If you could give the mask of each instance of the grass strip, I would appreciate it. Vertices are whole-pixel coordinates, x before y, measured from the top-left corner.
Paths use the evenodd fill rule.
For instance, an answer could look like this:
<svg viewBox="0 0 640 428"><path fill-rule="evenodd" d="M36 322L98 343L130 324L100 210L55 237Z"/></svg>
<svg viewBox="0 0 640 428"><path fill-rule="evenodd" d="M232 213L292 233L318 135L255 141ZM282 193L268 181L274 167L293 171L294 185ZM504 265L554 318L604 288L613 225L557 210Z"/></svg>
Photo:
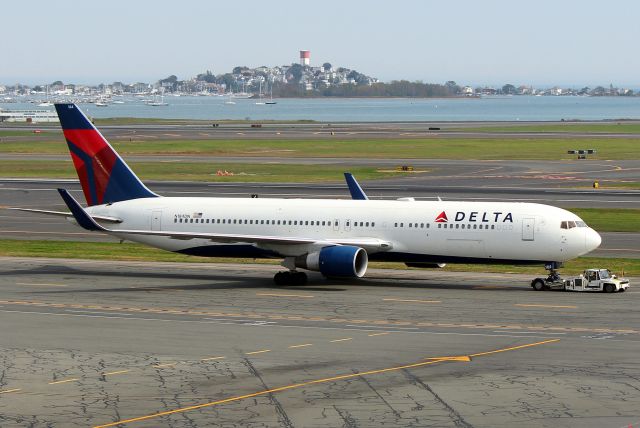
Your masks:
<svg viewBox="0 0 640 428"><path fill-rule="evenodd" d="M102 260L206 263L250 263L279 264L279 260L274 260L226 258L206 258L177 254L134 243L121 243L26 240L20 240L0 239L0 256L9 257L37 257ZM640 259L611 258L582 257L565 263L562 271L565 275L578 273L587 268L607 268L616 273L632 276L640 276ZM541 275L545 273L542 265L536 266L487 265L449 264L443 270L448 271L514 273ZM374 268L407 269L403 263L391 263L371 262L370 267Z"/></svg>
<svg viewBox="0 0 640 428"><path fill-rule="evenodd" d="M212 159L211 163L200 162L192 163L166 161L162 162L129 162L130 166L142 180L187 181L222 182L335 182L343 180L343 172L350 171L360 180L366 180L388 178L404 174L411 174L420 173L415 171L410 173L386 169L380 170L374 167L318 164L310 165L266 164L253 163L247 164L226 162ZM42 160L24 161L12 161L0 162L2 176L16 178L76 178L77 175L70 161L46 161ZM218 171L233 173L233 175L217 175Z"/></svg>
<svg viewBox="0 0 640 428"><path fill-rule="evenodd" d="M491 133L495 132L514 133L522 132L523 133L540 132L561 133L592 133L596 134L601 133L632 134L640 133L640 123L626 123L622 122L600 123L578 123L573 122L569 123L547 124L530 124L522 125L518 124L477 126L471 127L446 128L447 131L480 132L484 132Z"/></svg>
<svg viewBox="0 0 640 428"><path fill-rule="evenodd" d="M180 139L151 141L112 140L115 149L126 158L127 154L152 155L188 155L219 156L314 157L361 158L365 153L368 158L468 159L483 160L575 160L575 156L567 154L567 150L582 149L596 149L598 153L589 159L625 160L640 159L640 141L636 138L585 138L571 137L559 139L530 137L480 138L369 139L341 139L337 136L323 139L305 140L274 139L256 140L217 139L213 140L184 140ZM0 153L66 154L68 150L62 139L53 141L11 142L0 142Z"/></svg>
<svg viewBox="0 0 640 428"><path fill-rule="evenodd" d="M570 208L568 210L579 216L591 227L597 231L604 232L629 232L636 233L640 232L640 209L626 209L604 208Z"/></svg>

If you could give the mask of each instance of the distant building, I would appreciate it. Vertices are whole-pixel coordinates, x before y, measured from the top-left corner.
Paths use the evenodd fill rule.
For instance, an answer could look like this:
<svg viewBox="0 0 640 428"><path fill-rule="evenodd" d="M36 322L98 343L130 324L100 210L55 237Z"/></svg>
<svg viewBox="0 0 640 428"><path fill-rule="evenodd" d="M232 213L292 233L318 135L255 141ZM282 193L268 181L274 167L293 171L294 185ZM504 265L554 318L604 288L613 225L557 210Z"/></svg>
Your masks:
<svg viewBox="0 0 640 428"><path fill-rule="evenodd" d="M304 66L309 66L310 64L310 51L308 50L301 50L300 53L300 64Z"/></svg>

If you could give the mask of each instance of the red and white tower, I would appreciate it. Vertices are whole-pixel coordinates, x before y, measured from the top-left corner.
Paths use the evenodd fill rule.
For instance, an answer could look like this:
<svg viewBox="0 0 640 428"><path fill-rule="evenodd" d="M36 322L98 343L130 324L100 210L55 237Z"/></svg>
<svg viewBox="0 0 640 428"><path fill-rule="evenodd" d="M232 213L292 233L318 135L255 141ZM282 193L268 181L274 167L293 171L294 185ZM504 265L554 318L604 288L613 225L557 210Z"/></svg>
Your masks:
<svg viewBox="0 0 640 428"><path fill-rule="evenodd" d="M301 50L300 53L300 64L304 66L309 66L310 64L310 51L308 50Z"/></svg>

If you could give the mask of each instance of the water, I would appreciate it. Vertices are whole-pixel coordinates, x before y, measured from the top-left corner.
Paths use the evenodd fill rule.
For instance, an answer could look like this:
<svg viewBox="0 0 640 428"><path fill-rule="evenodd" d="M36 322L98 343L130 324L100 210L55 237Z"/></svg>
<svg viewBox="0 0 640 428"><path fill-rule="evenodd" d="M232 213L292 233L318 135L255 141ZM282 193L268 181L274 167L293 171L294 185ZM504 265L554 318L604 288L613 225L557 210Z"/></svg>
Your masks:
<svg viewBox="0 0 640 428"><path fill-rule="evenodd" d="M92 104L82 104L81 108L90 115L97 118L124 117L177 119L201 119L214 121L227 119L272 120L312 120L326 122L423 121L546 121L573 120L640 119L640 97L583 97L523 96L462 99L414 99L396 98L390 99L352 98L276 99L277 105L257 105L254 99L234 99L235 105L225 104L228 98L216 97L167 96L163 99L170 105L163 107L146 106L139 98L121 98L125 104L112 104L107 107L97 107ZM1 108L14 110L38 108L36 104L21 102L8 104L0 104Z"/></svg>

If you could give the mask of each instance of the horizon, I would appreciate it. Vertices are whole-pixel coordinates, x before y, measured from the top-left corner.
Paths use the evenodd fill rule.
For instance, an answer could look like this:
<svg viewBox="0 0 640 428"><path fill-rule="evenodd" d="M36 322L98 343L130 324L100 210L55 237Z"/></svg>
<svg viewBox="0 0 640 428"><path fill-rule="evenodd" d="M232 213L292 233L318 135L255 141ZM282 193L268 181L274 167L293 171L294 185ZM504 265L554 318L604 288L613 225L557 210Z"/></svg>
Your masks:
<svg viewBox="0 0 640 428"><path fill-rule="evenodd" d="M403 80L442 83L451 80L463 85L478 86L505 84L561 87L594 86L640 87L640 58L633 54L640 29L623 21L626 16L640 16L640 4L627 0L620 0L604 9L599 2L570 0L558 4L550 0L513 4L505 0L479 4L470 0L459 0L445 4L412 0L391 3L380 0L344 4L339 11L303 7L293 0L282 0L268 8L249 0L240 11L235 5L210 3L200 0L184 0L180 8L170 7L173 3L144 0L133 2L114 0L107 6L63 0L54 3L36 0L25 29L24 13L17 3L3 5L5 34L20 36L20 42L3 45L4 66L0 71L0 83L47 84L57 80L92 85L117 81L130 82L153 82L173 74L184 80L210 69L216 75L231 71L234 66L245 65L251 68L296 63L299 49L310 49L312 66L325 62L353 69L384 81Z"/></svg>

